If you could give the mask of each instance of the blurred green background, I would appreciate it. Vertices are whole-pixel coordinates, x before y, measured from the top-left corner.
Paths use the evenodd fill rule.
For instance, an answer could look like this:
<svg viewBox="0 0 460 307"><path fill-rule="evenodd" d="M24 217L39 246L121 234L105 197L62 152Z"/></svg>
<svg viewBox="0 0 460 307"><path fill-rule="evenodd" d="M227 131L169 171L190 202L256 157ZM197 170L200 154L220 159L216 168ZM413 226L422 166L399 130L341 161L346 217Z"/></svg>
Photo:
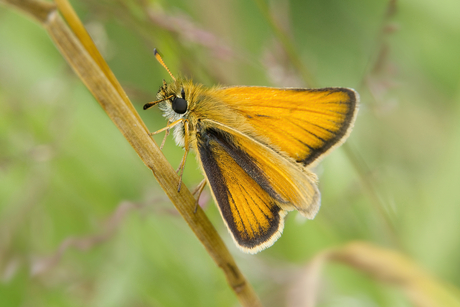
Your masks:
<svg viewBox="0 0 460 307"><path fill-rule="evenodd" d="M242 270L256 290L265 306L304 306L293 295L311 258L324 250L355 240L363 240L402 252L433 275L449 284L455 292L460 285L460 43L459 0L347 1L338 0L248 1L239 0L99 1L71 1L77 12L151 131L163 128L166 122L157 108L141 112L143 104L153 99L163 79L171 79L151 54L158 47L173 74L187 76L204 85L329 86L354 87L361 95L360 110L355 127L347 145L335 151L317 167L322 195L322 208L314 220L306 221L294 212L288 215L283 236L271 248L256 255L244 255L235 247L207 190L202 197L206 213L224 239ZM235 306L239 304L220 271L164 194L151 174L60 55L43 29L25 15L0 4L0 306ZM412 306L399 287L378 282L361 272L337 264L326 266L319 289L317 306ZM203 179L192 157L185 167L184 182L190 189ZM169 138L163 151L174 167L179 164L183 151Z"/></svg>

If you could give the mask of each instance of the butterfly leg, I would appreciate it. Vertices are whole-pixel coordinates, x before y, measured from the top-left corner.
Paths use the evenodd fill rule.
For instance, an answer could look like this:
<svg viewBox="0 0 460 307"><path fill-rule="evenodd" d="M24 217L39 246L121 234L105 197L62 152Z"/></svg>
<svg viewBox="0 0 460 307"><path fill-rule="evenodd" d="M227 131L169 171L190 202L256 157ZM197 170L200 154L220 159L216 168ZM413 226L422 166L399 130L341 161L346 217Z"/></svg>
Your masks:
<svg viewBox="0 0 460 307"><path fill-rule="evenodd" d="M189 148L189 141L188 137L189 133L189 125L188 120L184 119L180 119L171 123L168 120L168 125L165 127L161 129L154 132L150 133L151 136L166 131L166 134L160 148L162 148L164 144L166 138L169 133L170 129L177 125L181 123L183 123L185 132L184 139L184 145L185 153L178 169L176 172L180 172L180 180L178 186L178 192L180 191L182 182L182 177L185 164L187 156L188 156Z"/></svg>
<svg viewBox="0 0 460 307"><path fill-rule="evenodd" d="M165 144L167 138L170 132L170 129L167 129L165 133L165 135L162 142L160 146L160 150L162 150ZM169 119L167 125L168 127L170 123L171 123Z"/></svg>
<svg viewBox="0 0 460 307"><path fill-rule="evenodd" d="M150 136L158 134L166 130L169 130L179 124L185 121L184 119L179 119L179 120L172 122L174 123L169 124L165 127L154 132L149 133Z"/></svg>
<svg viewBox="0 0 460 307"><path fill-rule="evenodd" d="M184 125L184 148L185 152L181 162L179 166L178 170L180 173L179 175L180 179L178 187L178 192L180 191L182 182L182 178L186 160L188 155L189 149L189 141L188 137L189 133L189 125L188 120L181 119L180 121L183 121Z"/></svg>
<svg viewBox="0 0 460 307"><path fill-rule="evenodd" d="M194 190L192 193L192 195L196 195L197 194L195 206L194 213L196 213L199 204L199 200L203 190L206 185L207 181L204 178Z"/></svg>
<svg viewBox="0 0 460 307"><path fill-rule="evenodd" d="M166 131L165 137L164 138L160 147L160 149L162 149L166 140L167 136L169 135L170 129L184 121L184 119L180 119L172 123L169 120L167 126L161 129L154 132L149 133L150 136L152 136L160 133L164 131Z"/></svg>

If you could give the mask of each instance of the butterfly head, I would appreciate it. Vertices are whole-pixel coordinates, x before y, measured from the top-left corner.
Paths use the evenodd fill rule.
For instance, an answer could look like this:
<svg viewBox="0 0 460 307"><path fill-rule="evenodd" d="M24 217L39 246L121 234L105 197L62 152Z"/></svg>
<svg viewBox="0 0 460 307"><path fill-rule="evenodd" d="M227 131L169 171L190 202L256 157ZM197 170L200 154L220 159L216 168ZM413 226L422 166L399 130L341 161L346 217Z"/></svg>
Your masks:
<svg viewBox="0 0 460 307"><path fill-rule="evenodd" d="M174 81L176 82L168 84L163 80L163 85L160 89L157 95L158 100L154 104L159 104L160 109L164 112L164 116L171 121L175 121L188 116L190 106L189 100L187 97L187 91L185 87L182 82ZM152 105L148 104L144 105L144 109L150 108Z"/></svg>

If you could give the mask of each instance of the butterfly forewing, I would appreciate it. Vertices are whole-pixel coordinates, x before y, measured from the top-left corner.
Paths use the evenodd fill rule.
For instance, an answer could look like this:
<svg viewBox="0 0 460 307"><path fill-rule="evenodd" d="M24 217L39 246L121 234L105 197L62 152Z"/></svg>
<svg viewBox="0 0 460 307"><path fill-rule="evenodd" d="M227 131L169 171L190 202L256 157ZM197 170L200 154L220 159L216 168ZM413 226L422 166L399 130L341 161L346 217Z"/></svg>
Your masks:
<svg viewBox="0 0 460 307"><path fill-rule="evenodd" d="M355 118L358 98L356 92L350 89L344 88L302 89L283 89L264 87L230 87L219 90L218 94L223 101L245 117L247 121L257 132L269 141L270 146L285 153L296 161L308 165L313 162L336 145L343 142L351 129Z"/></svg>

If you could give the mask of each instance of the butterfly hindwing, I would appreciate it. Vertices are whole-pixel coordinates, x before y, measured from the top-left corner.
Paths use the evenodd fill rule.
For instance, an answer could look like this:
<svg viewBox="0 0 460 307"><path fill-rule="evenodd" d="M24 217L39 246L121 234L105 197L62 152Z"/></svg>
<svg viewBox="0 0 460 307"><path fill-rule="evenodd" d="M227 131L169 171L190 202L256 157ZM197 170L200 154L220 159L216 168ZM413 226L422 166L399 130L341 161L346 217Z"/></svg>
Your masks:
<svg viewBox="0 0 460 307"><path fill-rule="evenodd" d="M198 155L215 199L218 205L221 214L236 243L242 249L248 252L256 252L273 244L281 234L284 224L284 217L286 212L277 205L276 193L270 193L265 190L270 188L263 178L263 174L259 172L259 184L254 180L235 160L227 150L234 145L227 139L223 138L218 130L203 131L197 143ZM240 156L241 163L250 163L244 156ZM257 168L252 168L253 173L258 172ZM248 169L252 167L247 164Z"/></svg>
<svg viewBox="0 0 460 307"><path fill-rule="evenodd" d="M295 163L278 154L268 147L240 133L218 123L209 124L209 120L205 120L209 127L197 135L197 153L221 213L238 245L247 251L257 251L269 246L279 237L283 228L283 218L287 211L296 209L309 218L313 218L319 208L319 193L314 175L300 167Z"/></svg>

